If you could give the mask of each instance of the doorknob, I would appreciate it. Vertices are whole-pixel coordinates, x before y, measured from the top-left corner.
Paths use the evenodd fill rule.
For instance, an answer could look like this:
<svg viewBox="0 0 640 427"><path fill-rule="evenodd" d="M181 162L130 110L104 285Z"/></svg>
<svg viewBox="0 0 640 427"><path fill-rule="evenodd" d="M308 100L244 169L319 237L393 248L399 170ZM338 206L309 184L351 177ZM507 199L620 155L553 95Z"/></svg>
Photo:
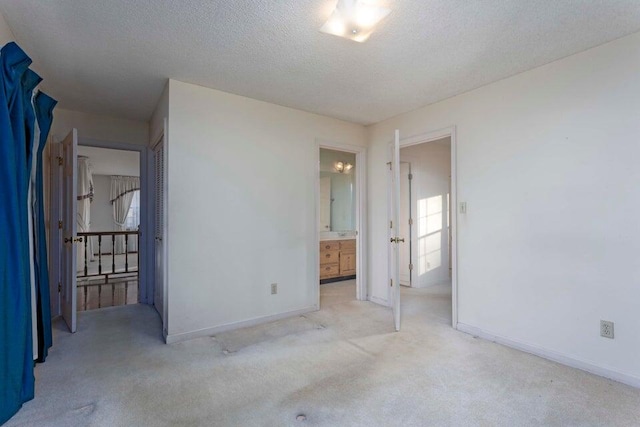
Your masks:
<svg viewBox="0 0 640 427"><path fill-rule="evenodd" d="M82 237L79 237L75 238L64 238L64 242L67 243L73 242L74 243L79 243L83 242L83 238Z"/></svg>
<svg viewBox="0 0 640 427"><path fill-rule="evenodd" d="M392 243L397 243L404 242L405 240L404 238L400 238L396 237L397 238L391 238L390 241Z"/></svg>

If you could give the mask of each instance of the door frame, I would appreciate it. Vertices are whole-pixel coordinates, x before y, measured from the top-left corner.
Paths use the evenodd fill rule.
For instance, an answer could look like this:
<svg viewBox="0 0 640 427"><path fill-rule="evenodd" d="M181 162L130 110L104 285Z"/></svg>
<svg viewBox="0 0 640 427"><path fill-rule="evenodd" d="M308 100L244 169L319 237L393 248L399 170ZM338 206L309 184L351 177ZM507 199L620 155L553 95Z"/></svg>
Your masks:
<svg viewBox="0 0 640 427"><path fill-rule="evenodd" d="M78 145L99 148L129 151L134 151L139 153L141 195L146 195L140 199L141 218L138 250L144 248L144 256L140 257L139 274L139 289L138 302L144 304L153 304L154 279L153 266L154 266L152 254L153 250L153 239L151 239L153 227L153 219L153 203L150 204L150 195L152 198L153 188L149 179L149 174L148 160L150 157L149 148L145 145L102 140L78 136Z"/></svg>
<svg viewBox="0 0 640 427"><path fill-rule="evenodd" d="M63 208L61 217L63 222L62 229L63 242L61 247L62 283L60 299L62 317L71 333L75 333L77 329L77 243L82 240L77 237L77 215L78 151L78 133L76 128L73 128L61 142L62 148L62 198Z"/></svg>
<svg viewBox="0 0 640 427"><path fill-rule="evenodd" d="M458 320L458 241L457 234L458 212L459 214L458 203L457 168L457 148L456 127L454 125L444 128L403 138L400 139L400 149L416 145L432 142L443 138L450 137L451 143L451 183L450 207L453 211L451 217L451 270L452 292L452 327L457 330Z"/></svg>
<svg viewBox="0 0 640 427"><path fill-rule="evenodd" d="M149 149L149 160L148 177L149 185L152 190L149 194L149 204L155 208L156 197L155 174L155 153L158 146L162 143L163 155L163 205L162 254L162 284L162 312L161 316L162 324L163 338L166 344L168 333L168 256L169 251L168 246L168 160L168 146L166 136L168 133L168 122L165 117L161 133L153 140ZM154 238L149 240L153 253L152 255L153 259L150 264L151 272L149 277L153 277L153 282L156 283L156 261L155 232L156 226L154 209L149 209L149 223L152 227ZM151 300L150 304L155 306L155 288L151 287L152 292L150 295Z"/></svg>
<svg viewBox="0 0 640 427"><path fill-rule="evenodd" d="M320 310L320 237L318 227L320 219L320 149L326 149L355 154L356 158L356 228L356 300L368 301L367 262L366 256L367 252L367 193L366 182L367 151L366 147L320 139L316 139L316 143L314 159L315 163L315 208L314 229L314 246L312 250L316 285L316 308Z"/></svg>
<svg viewBox="0 0 640 427"><path fill-rule="evenodd" d="M408 165L408 194L409 198L408 215L408 223L407 221L408 233L406 238L408 241L408 259L409 263L407 267L409 271L409 285L405 285L401 283L402 279L399 280L399 285L407 287L413 287L412 276L412 270L410 266L413 262L413 250L412 234L413 226L411 221L413 212L411 203L412 199L412 195L411 191L412 181L411 162L404 161L400 160L401 184L400 197L402 194L402 183L405 179L402 175L402 164ZM402 224L405 218L401 215L400 223ZM403 202L401 197L401 207ZM406 204L404 209L407 209Z"/></svg>

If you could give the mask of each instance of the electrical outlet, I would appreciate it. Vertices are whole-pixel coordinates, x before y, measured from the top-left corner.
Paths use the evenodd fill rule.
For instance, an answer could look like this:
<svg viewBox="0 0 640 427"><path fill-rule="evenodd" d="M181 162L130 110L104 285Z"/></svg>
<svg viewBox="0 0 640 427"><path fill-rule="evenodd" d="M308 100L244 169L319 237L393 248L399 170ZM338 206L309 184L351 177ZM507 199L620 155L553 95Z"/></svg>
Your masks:
<svg viewBox="0 0 640 427"><path fill-rule="evenodd" d="M467 212L467 203L465 202L460 202L459 208L460 214L466 214Z"/></svg>
<svg viewBox="0 0 640 427"><path fill-rule="evenodd" d="M277 283L272 283L271 286L271 294L273 295L277 294Z"/></svg>
<svg viewBox="0 0 640 427"><path fill-rule="evenodd" d="M612 339L614 338L614 323L610 321L606 321L602 320L600 322L600 333L602 337L604 337Z"/></svg>

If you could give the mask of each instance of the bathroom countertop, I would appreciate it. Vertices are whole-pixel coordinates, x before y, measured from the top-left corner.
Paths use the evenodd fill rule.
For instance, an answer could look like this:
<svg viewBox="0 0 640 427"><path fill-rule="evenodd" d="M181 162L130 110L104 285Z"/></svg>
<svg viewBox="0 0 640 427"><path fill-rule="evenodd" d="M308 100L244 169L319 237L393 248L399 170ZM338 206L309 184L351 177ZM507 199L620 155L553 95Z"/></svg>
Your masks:
<svg viewBox="0 0 640 427"><path fill-rule="evenodd" d="M353 235L349 236L338 236L332 237L334 236L328 236L326 237L320 236L320 241L347 240L352 240L356 239L357 236Z"/></svg>

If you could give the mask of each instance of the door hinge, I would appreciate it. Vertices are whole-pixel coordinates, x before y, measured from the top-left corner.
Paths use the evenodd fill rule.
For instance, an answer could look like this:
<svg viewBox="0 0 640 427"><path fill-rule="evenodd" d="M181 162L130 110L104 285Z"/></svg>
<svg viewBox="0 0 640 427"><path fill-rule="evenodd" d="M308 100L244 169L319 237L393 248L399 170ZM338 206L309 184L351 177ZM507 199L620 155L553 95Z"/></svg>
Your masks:
<svg viewBox="0 0 640 427"><path fill-rule="evenodd" d="M64 165L63 164L63 157L59 156L57 156L58 164L60 166Z"/></svg>
<svg viewBox="0 0 640 427"><path fill-rule="evenodd" d="M409 265L409 270L412 271L413 269L413 265L411 262Z"/></svg>
<svg viewBox="0 0 640 427"><path fill-rule="evenodd" d="M390 226L391 230L393 227L393 223L394 222L390 221Z"/></svg>
<svg viewBox="0 0 640 427"><path fill-rule="evenodd" d="M391 288L393 285L393 281L394 280L390 279L390 284Z"/></svg>
<svg viewBox="0 0 640 427"><path fill-rule="evenodd" d="M63 221L59 220L61 221L58 221L58 229L62 229L63 227Z"/></svg>
<svg viewBox="0 0 640 427"><path fill-rule="evenodd" d="M408 221L408 222L410 226L413 225L413 220L411 217Z"/></svg>
<svg viewBox="0 0 640 427"><path fill-rule="evenodd" d="M413 174L409 173L411 174L408 174L408 179L411 180L413 179Z"/></svg>
<svg viewBox="0 0 640 427"><path fill-rule="evenodd" d="M61 283L60 281L58 284L58 293L61 293L62 288Z"/></svg>

